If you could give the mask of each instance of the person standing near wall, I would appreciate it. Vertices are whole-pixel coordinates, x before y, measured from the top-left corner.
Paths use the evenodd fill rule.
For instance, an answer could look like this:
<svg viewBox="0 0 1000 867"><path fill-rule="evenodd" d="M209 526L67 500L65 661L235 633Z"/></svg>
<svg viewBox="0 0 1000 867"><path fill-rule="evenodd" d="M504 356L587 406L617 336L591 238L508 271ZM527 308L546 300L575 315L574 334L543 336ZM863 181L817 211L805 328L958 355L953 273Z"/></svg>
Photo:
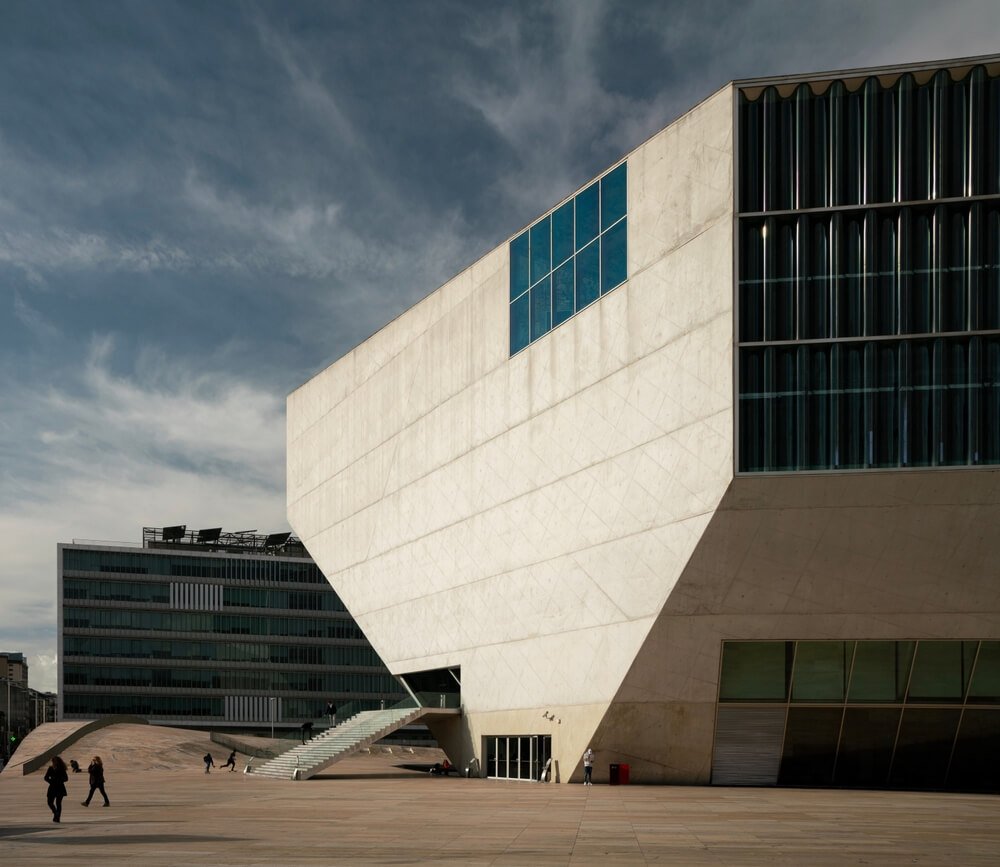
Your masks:
<svg viewBox="0 0 1000 867"><path fill-rule="evenodd" d="M99 756L94 756L88 768L90 790L87 799L83 802L81 802L83 806L89 807L90 802L94 795L95 791L100 791L104 799L104 807L110 806L109 799L105 789L105 782L103 765L102 760Z"/></svg>
<svg viewBox="0 0 1000 867"><path fill-rule="evenodd" d="M584 771L584 785L592 785L592 776L594 753L592 749L588 745L588 747L583 755Z"/></svg>
<svg viewBox="0 0 1000 867"><path fill-rule="evenodd" d="M61 821L62 800L67 794L66 783L69 779L65 763L60 756L56 756L51 759L50 767L45 771L44 780L48 783L47 800L49 808L53 815L52 821L57 823Z"/></svg>

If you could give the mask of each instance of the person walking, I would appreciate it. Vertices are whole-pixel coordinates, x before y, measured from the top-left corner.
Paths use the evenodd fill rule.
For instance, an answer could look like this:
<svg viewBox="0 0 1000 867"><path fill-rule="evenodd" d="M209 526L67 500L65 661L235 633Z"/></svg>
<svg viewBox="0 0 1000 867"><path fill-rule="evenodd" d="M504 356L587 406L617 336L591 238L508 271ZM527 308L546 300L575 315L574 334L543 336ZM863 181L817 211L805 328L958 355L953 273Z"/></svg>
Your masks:
<svg viewBox="0 0 1000 867"><path fill-rule="evenodd" d="M336 727L336 720L337 708L332 700L327 703L325 713L329 718L331 726Z"/></svg>
<svg viewBox="0 0 1000 867"><path fill-rule="evenodd" d="M49 808L53 815L52 821L57 823L61 821L62 802L67 793L66 784L68 777L66 764L60 756L54 756L44 776L44 781L48 783L47 800Z"/></svg>
<svg viewBox="0 0 1000 867"><path fill-rule="evenodd" d="M234 749L229 756L228 761L221 767L229 767L231 772L236 771L236 752Z"/></svg>
<svg viewBox="0 0 1000 867"><path fill-rule="evenodd" d="M87 799L81 802L83 806L88 807L94 795L95 791L100 791L104 799L104 807L110 806L110 802L105 789L105 783L104 770L102 760L99 756L94 756L88 768L90 790Z"/></svg>
<svg viewBox="0 0 1000 867"><path fill-rule="evenodd" d="M584 771L584 785L592 785L592 776L594 756L593 750L588 745L588 747L583 755Z"/></svg>
<svg viewBox="0 0 1000 867"><path fill-rule="evenodd" d="M202 758L205 764L205 772L206 774L210 773L210 769L214 766L213 756L209 753L205 753L207 754Z"/></svg>

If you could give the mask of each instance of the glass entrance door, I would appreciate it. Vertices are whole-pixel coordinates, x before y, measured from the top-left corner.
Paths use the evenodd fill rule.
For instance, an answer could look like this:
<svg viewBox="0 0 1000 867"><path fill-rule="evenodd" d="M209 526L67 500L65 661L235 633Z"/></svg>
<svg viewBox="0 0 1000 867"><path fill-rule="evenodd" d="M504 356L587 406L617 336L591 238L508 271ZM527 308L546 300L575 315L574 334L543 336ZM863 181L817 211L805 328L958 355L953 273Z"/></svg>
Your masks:
<svg viewBox="0 0 1000 867"><path fill-rule="evenodd" d="M486 761L487 777L499 779L538 781L551 754L551 735L501 735L484 737Z"/></svg>

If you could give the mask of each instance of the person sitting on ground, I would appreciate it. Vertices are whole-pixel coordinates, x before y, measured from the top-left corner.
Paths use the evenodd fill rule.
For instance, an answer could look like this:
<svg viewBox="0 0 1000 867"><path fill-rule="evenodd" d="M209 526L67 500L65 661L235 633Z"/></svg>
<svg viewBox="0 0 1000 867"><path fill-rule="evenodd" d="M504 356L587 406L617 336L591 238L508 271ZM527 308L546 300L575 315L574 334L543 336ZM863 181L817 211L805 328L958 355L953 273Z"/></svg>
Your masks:
<svg viewBox="0 0 1000 867"><path fill-rule="evenodd" d="M70 766L73 773L80 773L82 769L79 764L76 760L70 760Z"/></svg>
<svg viewBox="0 0 1000 867"><path fill-rule="evenodd" d="M229 756L228 760L221 768L229 767L231 772L236 771L236 752L234 749Z"/></svg>

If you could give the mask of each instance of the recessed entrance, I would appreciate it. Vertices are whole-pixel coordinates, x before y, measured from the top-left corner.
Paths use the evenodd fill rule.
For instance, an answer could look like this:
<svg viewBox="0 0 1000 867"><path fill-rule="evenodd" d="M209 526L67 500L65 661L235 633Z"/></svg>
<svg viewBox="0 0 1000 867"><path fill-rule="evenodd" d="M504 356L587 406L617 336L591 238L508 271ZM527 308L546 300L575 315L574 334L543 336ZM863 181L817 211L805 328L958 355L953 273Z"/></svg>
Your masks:
<svg viewBox="0 0 1000 867"><path fill-rule="evenodd" d="M486 771L489 778L539 781L551 754L551 735L501 735L484 737L484 754L486 758Z"/></svg>

